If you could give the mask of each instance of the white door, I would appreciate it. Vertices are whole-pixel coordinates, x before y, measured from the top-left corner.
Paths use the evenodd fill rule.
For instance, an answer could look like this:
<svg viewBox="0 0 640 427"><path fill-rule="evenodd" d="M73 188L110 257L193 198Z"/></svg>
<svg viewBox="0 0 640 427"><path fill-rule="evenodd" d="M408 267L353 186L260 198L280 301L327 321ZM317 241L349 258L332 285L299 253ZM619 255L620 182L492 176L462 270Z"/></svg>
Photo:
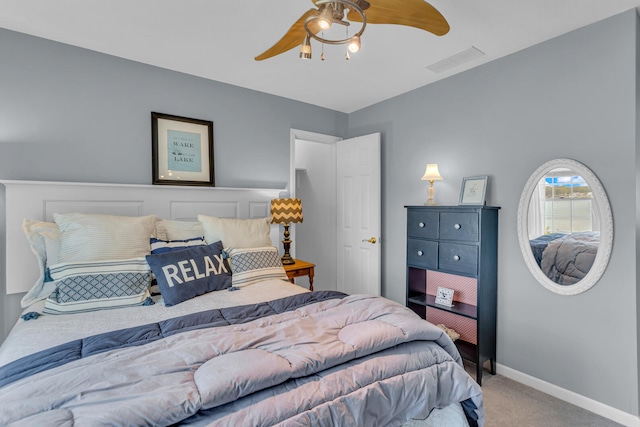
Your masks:
<svg viewBox="0 0 640 427"><path fill-rule="evenodd" d="M337 142L337 289L348 294L366 294L381 295L381 255L380 246L381 224L381 194L380 134L376 133Z"/></svg>

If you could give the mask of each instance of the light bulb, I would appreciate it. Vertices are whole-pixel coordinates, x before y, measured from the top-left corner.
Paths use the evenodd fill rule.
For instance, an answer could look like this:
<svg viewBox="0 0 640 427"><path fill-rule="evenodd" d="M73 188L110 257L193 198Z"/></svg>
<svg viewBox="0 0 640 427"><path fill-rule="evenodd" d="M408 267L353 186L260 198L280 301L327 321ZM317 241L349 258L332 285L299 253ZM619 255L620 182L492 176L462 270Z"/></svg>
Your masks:
<svg viewBox="0 0 640 427"><path fill-rule="evenodd" d="M317 23L322 30L326 30L330 28L332 23L333 17L333 8L331 4L326 4L322 9L318 18Z"/></svg>
<svg viewBox="0 0 640 427"><path fill-rule="evenodd" d="M319 19L318 22L319 27L323 30L326 30L330 28L331 27L331 23L328 21L324 19Z"/></svg>
<svg viewBox="0 0 640 427"><path fill-rule="evenodd" d="M360 39L361 38L357 35L353 37L352 37L350 41L349 40L348 48L350 52L355 53L359 51L361 46Z"/></svg>

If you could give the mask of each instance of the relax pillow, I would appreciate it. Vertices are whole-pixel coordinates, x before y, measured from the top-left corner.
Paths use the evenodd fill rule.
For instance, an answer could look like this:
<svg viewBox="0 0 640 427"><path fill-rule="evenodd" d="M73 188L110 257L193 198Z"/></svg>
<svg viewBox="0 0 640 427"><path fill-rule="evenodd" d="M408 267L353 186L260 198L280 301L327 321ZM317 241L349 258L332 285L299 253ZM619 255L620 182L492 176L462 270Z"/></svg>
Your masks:
<svg viewBox="0 0 640 427"><path fill-rule="evenodd" d="M156 237L165 240L184 240L204 236L204 231L201 223L197 221L193 222L170 220L161 220L156 223Z"/></svg>
<svg viewBox="0 0 640 427"><path fill-rule="evenodd" d="M214 291L228 288L232 285L231 274L226 261L223 257L222 243L219 241L205 246L197 246L186 249L154 255L148 255L146 258L156 279L166 306L171 306L203 294Z"/></svg>
<svg viewBox="0 0 640 427"><path fill-rule="evenodd" d="M51 275L55 282L56 288L46 300L43 312L49 314L67 314L148 304L150 277L149 266L144 258L137 258L128 260L111 260L95 262L67 263L61 263L50 267Z"/></svg>
<svg viewBox="0 0 640 427"><path fill-rule="evenodd" d="M60 233L56 223L25 219L22 224L23 230L32 250L36 257L39 271L39 276L36 282L29 292L22 298L21 305L24 309L35 302L46 298L56 288L52 280L49 276L48 268L53 265L58 263L58 253Z"/></svg>
<svg viewBox="0 0 640 427"><path fill-rule="evenodd" d="M198 215L198 219L204 230L205 240L209 243L221 241L225 248L229 247L240 248L263 247L272 245L270 234L270 224L271 218L247 219L246 220L238 219L220 218L212 216Z"/></svg>
<svg viewBox="0 0 640 427"><path fill-rule="evenodd" d="M101 260L128 259L142 257L150 254L150 239L153 235L158 217L152 215L139 217L96 214L86 214L76 213L62 214L54 213L53 217L60 230L60 249L59 256L60 262L80 262Z"/></svg>
<svg viewBox="0 0 640 427"><path fill-rule="evenodd" d="M232 272L232 282L233 286L246 286L261 281L271 279L277 279L288 280L287 276L281 261L277 248L270 246L269 247L234 249L228 250Z"/></svg>
<svg viewBox="0 0 640 427"><path fill-rule="evenodd" d="M150 240L151 254L158 254L168 252L176 251L186 249L189 247L206 245L204 237L198 237L190 239L182 240L162 240L152 237Z"/></svg>

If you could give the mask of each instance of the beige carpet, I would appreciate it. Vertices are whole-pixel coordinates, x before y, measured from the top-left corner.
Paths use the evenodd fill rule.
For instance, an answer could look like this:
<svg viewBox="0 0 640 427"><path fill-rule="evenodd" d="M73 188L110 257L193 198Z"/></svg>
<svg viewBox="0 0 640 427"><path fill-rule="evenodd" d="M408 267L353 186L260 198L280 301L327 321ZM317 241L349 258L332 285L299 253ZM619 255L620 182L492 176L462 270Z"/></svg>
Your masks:
<svg viewBox="0 0 640 427"><path fill-rule="evenodd" d="M485 410L485 427L604 427L617 427L622 425L529 387L500 375L492 375L485 370L482 381ZM473 377L474 364L468 364L467 370Z"/></svg>

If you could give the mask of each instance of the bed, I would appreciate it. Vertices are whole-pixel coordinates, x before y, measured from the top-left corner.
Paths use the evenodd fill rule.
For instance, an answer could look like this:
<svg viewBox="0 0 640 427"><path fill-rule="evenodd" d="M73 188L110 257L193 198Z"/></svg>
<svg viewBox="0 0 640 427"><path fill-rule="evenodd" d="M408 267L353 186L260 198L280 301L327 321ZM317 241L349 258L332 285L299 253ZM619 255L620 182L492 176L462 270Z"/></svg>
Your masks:
<svg viewBox="0 0 640 427"><path fill-rule="evenodd" d="M4 181L6 236L6 291L27 292L23 300L24 312L0 348L0 425L319 425L422 425L483 426L484 413L481 389L465 371L455 345L442 330L418 317L406 307L378 296L348 295L335 291L309 291L288 282L277 255L278 228L268 222L268 202L281 194L276 190L235 190ZM140 243L143 238L149 241L147 249Z"/></svg>
<svg viewBox="0 0 640 427"><path fill-rule="evenodd" d="M530 241L532 252L537 263L544 274L555 283L562 285L572 285L580 281L590 270L596 257L600 239L599 232L593 231L577 232L567 234L561 233L555 233L544 235Z"/></svg>

